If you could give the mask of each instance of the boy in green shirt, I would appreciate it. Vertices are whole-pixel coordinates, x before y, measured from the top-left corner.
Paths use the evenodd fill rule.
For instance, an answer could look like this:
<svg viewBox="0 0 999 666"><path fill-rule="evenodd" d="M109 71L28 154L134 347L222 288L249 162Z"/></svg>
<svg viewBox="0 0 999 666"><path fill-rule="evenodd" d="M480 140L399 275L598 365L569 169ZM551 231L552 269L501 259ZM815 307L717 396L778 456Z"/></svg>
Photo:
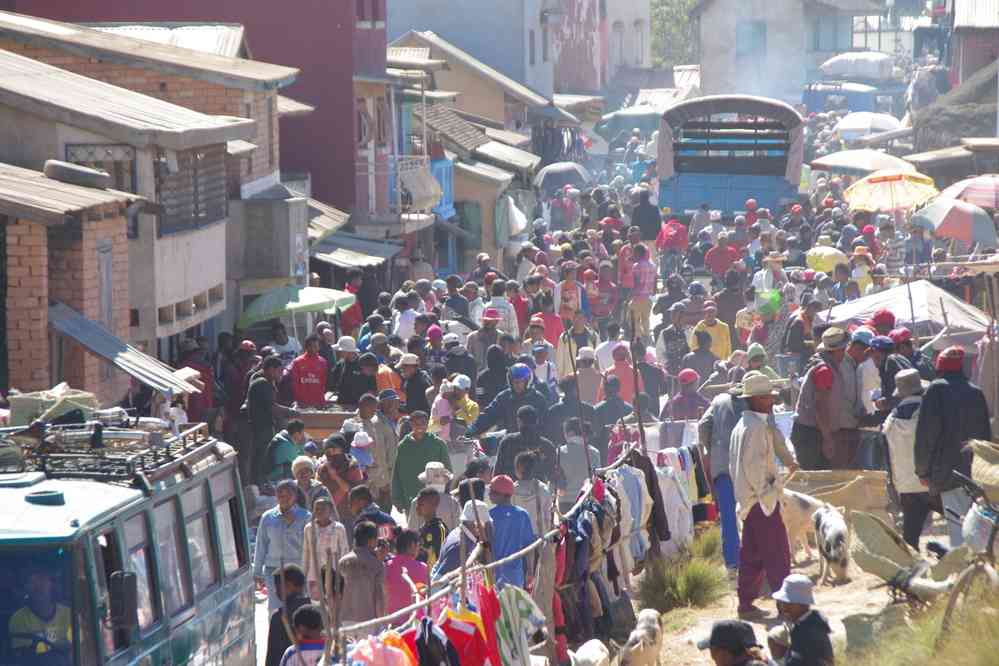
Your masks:
<svg viewBox="0 0 999 666"><path fill-rule="evenodd" d="M429 417L425 411L414 411L410 416L411 432L399 442L392 482L392 503L402 513L407 512L412 501L423 487L418 477L428 462L434 461L442 463L447 469L451 470L450 456L445 442L436 436L427 432Z"/></svg>

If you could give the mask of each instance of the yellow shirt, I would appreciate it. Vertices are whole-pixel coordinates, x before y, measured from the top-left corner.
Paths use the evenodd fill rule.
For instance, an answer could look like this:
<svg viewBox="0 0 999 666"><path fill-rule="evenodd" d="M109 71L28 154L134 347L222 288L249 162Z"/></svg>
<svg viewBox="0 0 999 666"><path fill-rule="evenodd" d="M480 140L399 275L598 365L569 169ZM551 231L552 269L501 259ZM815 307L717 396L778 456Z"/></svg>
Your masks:
<svg viewBox="0 0 999 666"><path fill-rule="evenodd" d="M720 320L716 320L715 324L710 326L703 320L693 327L688 335L688 344L692 350L697 349L695 333L699 331L707 331L711 336L711 346L710 351L720 360L727 360L732 352L731 333L728 325Z"/></svg>
<svg viewBox="0 0 999 666"><path fill-rule="evenodd" d="M61 605L57 605L53 618L47 622L38 617L29 607L24 607L15 612L9 620L8 629L10 634L24 635L23 639L19 636L12 638L12 647L17 648L31 647L32 641L27 635L43 637L47 642L53 645L72 644L72 617L68 607ZM36 649L37 654L42 654L51 650L48 644L38 643Z"/></svg>

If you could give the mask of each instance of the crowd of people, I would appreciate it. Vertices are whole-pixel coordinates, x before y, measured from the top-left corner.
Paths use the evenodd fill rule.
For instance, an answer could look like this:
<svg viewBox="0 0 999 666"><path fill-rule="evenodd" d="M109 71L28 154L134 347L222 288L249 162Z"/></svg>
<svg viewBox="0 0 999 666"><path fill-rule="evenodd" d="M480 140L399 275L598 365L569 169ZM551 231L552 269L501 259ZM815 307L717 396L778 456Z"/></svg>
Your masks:
<svg viewBox="0 0 999 666"><path fill-rule="evenodd" d="M967 512L971 501L950 474L969 471L968 438L990 439L988 411L980 390L968 381L960 346L927 356L907 327L886 309L854 328L820 325L820 312L887 287L911 265L932 261L939 250L918 226L850 209L842 197L848 178L820 179L812 195L777 212L746 200L744 212L724 221L705 204L686 221L661 213L649 184L556 191L506 274L483 252L468 275L405 281L396 292L382 292L370 312L355 304L333 322L319 322L301 343L277 322L266 345L221 334L214 355L198 340L185 341L181 363L199 371L208 390L164 414L175 421L203 420L237 447L242 480L275 495L277 506L260 517L253 570L273 609L302 615L303 641L315 640L316 601L336 609L344 624L379 618L411 603L414 593L456 571L463 556L485 542L493 561L519 551L552 528L554 509L569 510L598 467L615 460L612 430L638 412L644 422L696 422L696 440L721 523L725 564L737 575L739 616L754 617L764 577L791 627L789 655L800 653L795 636L822 634L808 589L790 571L790 556L779 504L781 470L888 469L905 517L904 539L916 548L929 512ZM531 590L539 607L550 614L553 582L537 580L552 554L543 549L497 568L496 584ZM352 413L339 431L319 442L309 440L302 414L331 408ZM742 624L728 623L712 631L711 650L752 650L757 644ZM289 642L276 612L266 662L277 665ZM775 427L775 407L794 416L789 433ZM951 530L951 545L960 544L960 527ZM129 394L130 405L141 401L141 389ZM348 280L356 292L360 274Z"/></svg>

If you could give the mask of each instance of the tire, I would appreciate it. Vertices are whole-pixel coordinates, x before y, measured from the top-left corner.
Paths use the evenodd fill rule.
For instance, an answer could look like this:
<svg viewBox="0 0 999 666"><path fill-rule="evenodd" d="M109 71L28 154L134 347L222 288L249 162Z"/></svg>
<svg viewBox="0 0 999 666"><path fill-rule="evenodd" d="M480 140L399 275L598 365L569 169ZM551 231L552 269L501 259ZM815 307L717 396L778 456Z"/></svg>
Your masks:
<svg viewBox="0 0 999 666"><path fill-rule="evenodd" d="M47 160L44 165L43 172L48 178L69 184L96 189L109 189L112 185L112 178L107 172L57 160Z"/></svg>
<svg viewBox="0 0 999 666"><path fill-rule="evenodd" d="M999 590L999 576L990 564L983 562L976 562L965 569L958 578L948 598L947 605L942 619L940 633L937 642L938 646L945 636L950 635L950 627L958 608L973 591L977 582L987 584L994 591Z"/></svg>

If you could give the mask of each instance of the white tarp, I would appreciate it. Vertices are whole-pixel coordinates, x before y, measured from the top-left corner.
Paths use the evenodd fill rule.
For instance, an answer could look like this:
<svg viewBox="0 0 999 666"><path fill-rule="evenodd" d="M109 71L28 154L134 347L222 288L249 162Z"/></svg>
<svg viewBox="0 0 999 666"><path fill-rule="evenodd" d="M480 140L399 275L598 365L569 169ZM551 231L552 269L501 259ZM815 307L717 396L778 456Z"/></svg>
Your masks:
<svg viewBox="0 0 999 666"><path fill-rule="evenodd" d="M905 326L913 330L915 336L932 337L944 330L945 320L949 325L949 332L956 333L963 332L984 335L990 323L990 317L978 308L956 297L926 280L911 283L911 306L908 286L902 285L853 301L819 312L818 319L821 324L828 320L831 324L841 326L858 325L870 318L877 310L886 309L895 314L897 326ZM913 309L915 313L915 326L913 326Z"/></svg>
<svg viewBox="0 0 999 666"><path fill-rule="evenodd" d="M892 78L893 62L892 56L879 52L849 52L840 54L829 59L820 66L822 73L827 77L835 78L852 79L883 80Z"/></svg>

